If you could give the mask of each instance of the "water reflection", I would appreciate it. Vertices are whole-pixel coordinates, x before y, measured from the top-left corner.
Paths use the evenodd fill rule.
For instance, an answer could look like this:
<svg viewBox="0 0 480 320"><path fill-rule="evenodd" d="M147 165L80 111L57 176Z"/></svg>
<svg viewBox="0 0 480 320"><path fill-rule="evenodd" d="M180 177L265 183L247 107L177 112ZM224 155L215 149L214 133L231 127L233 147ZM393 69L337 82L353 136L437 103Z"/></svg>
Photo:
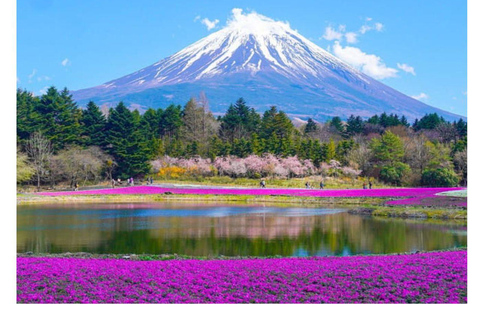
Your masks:
<svg viewBox="0 0 480 320"><path fill-rule="evenodd" d="M225 255L273 256L352 255L358 254L406 252L421 250L436 250L467 245L466 225L452 222L436 223L414 220L372 218L350 215L341 209L308 207L247 206L166 203L144 204L133 204L31 205L18 206L17 223L17 251L49 252L53 253L82 251L100 253L149 253L153 254L174 253L196 256Z"/></svg>

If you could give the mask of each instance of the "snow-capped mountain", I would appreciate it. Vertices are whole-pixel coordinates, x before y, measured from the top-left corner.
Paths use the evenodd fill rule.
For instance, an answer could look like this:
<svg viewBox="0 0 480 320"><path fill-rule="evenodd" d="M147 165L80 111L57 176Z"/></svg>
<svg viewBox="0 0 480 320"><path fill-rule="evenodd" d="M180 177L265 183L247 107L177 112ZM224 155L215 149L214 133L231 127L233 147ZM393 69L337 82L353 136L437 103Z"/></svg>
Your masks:
<svg viewBox="0 0 480 320"><path fill-rule="evenodd" d="M243 14L241 9L234 9L232 18L228 22L226 27L200 40L169 57L131 74L95 87L73 92L74 98L82 105L92 100L101 105L105 104L112 105L122 101L133 107L146 108L150 107L163 108L172 103L183 104L192 96L198 96L201 91L205 92L210 102L211 111L221 113L241 96L251 105L261 112L274 104L292 116L302 119L312 117L317 120L324 120L337 115L345 118L352 114L363 116L368 116L385 111L404 115L411 119L420 117L427 113L436 112L448 119L456 119L460 117L442 110L434 108L401 93L373 79L351 67L304 37L290 27L288 23L276 21L256 13Z"/></svg>

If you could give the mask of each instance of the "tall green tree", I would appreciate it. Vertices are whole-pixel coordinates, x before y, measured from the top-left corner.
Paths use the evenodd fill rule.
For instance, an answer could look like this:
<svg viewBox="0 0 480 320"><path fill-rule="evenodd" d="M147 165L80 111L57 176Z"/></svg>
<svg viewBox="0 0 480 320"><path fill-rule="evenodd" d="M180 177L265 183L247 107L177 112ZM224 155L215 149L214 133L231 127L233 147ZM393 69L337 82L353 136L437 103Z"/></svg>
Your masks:
<svg viewBox="0 0 480 320"><path fill-rule="evenodd" d="M117 164L116 173L122 179L132 177L140 176L149 172L150 166L148 162L149 158L149 150L145 138L141 133L139 129L139 123L135 118L135 114L128 109L121 101L116 107L110 110L107 126L107 141L109 145L109 152L114 158Z"/></svg>
<svg viewBox="0 0 480 320"><path fill-rule="evenodd" d="M37 111L37 105L39 101L38 97L36 97L30 92L21 89L17 89L17 137L18 141L24 143L30 136L33 132L40 131L41 128L39 127L41 116Z"/></svg>
<svg viewBox="0 0 480 320"><path fill-rule="evenodd" d="M40 131L51 141L53 149L57 151L68 145L78 143L81 131L80 124L81 112L72 98L69 92L66 88L59 93L56 88L52 86L47 90L46 94L42 95L40 101L37 105L37 112L41 115L39 123Z"/></svg>
<svg viewBox="0 0 480 320"><path fill-rule="evenodd" d="M223 140L233 144L233 139L249 138L253 132L258 132L260 123L260 117L253 108L248 107L244 99L240 97L235 104L230 106L224 116L220 118L221 123L220 126L220 135Z"/></svg>
<svg viewBox="0 0 480 320"><path fill-rule="evenodd" d="M86 109L82 111L81 123L82 133L82 143L86 146L98 146L104 148L106 145L106 124L107 122L105 117L98 106L91 100L87 105Z"/></svg>

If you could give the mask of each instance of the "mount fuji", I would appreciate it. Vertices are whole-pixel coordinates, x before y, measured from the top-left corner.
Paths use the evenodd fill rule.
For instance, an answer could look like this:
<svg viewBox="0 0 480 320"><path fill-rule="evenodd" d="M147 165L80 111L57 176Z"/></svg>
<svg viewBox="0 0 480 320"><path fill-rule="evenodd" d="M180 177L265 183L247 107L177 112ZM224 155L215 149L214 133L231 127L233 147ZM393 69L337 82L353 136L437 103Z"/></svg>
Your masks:
<svg viewBox="0 0 480 320"><path fill-rule="evenodd" d="M274 104L290 116L305 120L309 117L321 121L337 116L346 118L352 114L366 117L384 112L404 115L410 120L435 112L449 120L458 120L460 116L432 107L399 92L351 67L290 28L288 23L277 21L256 13L243 14L241 9L233 9L233 16L224 28L196 42L171 56L133 73L98 86L73 92L73 97L82 106L91 100L100 105L112 106L121 101L133 108L164 108L171 104L182 104L203 91L208 98L211 112L222 113L241 96L260 113Z"/></svg>

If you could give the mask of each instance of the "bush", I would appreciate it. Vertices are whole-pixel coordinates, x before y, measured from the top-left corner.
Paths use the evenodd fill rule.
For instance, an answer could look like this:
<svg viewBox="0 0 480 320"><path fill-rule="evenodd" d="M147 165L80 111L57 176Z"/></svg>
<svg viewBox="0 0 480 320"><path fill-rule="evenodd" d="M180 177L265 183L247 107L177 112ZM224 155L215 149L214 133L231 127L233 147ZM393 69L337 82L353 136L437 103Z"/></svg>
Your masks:
<svg viewBox="0 0 480 320"><path fill-rule="evenodd" d="M406 181L411 174L411 170L409 165L399 162L392 163L394 164L384 166L381 168L379 176L381 180L387 183L395 184L396 185L400 185Z"/></svg>
<svg viewBox="0 0 480 320"><path fill-rule="evenodd" d="M422 172L421 182L423 186L440 187L448 187L457 186L459 182L459 179L456 173L452 169L444 168L436 168L434 169L427 169Z"/></svg>

